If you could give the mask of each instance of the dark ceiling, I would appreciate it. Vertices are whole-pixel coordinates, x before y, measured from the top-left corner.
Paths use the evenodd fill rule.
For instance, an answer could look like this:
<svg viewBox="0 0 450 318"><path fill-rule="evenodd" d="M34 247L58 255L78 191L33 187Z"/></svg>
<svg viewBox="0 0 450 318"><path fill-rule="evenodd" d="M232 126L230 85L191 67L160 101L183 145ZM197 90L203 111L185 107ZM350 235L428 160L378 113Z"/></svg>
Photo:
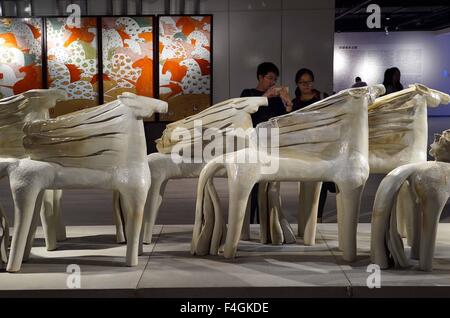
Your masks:
<svg viewBox="0 0 450 318"><path fill-rule="evenodd" d="M352 0L336 0L335 5L335 32L368 32L381 31L385 32L387 27L387 31L436 31L450 27L450 0L435 0L417 1L395 0L356 1ZM369 29L366 22L371 12L367 13L366 10L370 4L376 4L380 6L381 12L381 28Z"/></svg>

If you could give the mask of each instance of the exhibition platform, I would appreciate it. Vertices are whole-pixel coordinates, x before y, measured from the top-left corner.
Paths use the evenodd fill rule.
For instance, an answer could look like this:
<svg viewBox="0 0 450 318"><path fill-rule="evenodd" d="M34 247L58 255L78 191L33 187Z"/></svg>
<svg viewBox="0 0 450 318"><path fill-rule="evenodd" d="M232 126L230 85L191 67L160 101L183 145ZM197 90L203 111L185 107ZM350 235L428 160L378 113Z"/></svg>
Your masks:
<svg viewBox="0 0 450 318"><path fill-rule="evenodd" d="M319 224L315 246L304 246L299 238L297 244L277 246L259 244L258 238L259 225L252 224L251 241L240 241L237 256L234 260L228 260L221 256L191 256L190 251L195 204L197 179L172 180L168 183L155 228L153 244L144 246L144 252L137 267L125 267L125 245L116 243L113 223L112 192L101 190L65 190L61 203L62 216L67 228L68 239L58 244L58 250L46 252L42 231L39 226L30 261L24 262L20 272L13 274L0 271L0 298L7 297L175 297L189 298L194 297L266 297L271 298L338 297L350 298L367 297L450 297L450 203L446 205L441 216L432 272L428 273L416 270L385 270L381 272L381 288L369 289L366 284L369 273L370 224L375 194L383 175L370 175L363 194L358 231L358 260L354 263L348 263L342 260L341 253L338 249L335 194L329 193L324 210L323 223ZM282 206L286 217L295 230L298 207L298 183L285 181L281 186ZM0 198L10 221L14 221L13 208L8 178L0 180ZM69 264L77 264L81 270L80 288L70 289L66 285L70 274L66 272ZM435 132L439 132L448 127L448 117L429 118L428 136L430 140ZM222 205L222 209L226 214L228 194L226 180L218 178L215 182Z"/></svg>
<svg viewBox="0 0 450 318"><path fill-rule="evenodd" d="M444 223L439 226L433 272L420 272L414 266L408 270L381 270L381 288L368 288L366 282L371 273L366 271L370 261L369 255L370 239L370 223L358 224L358 260L353 263L344 262L337 247L337 223L318 224L317 240L315 246L303 246L301 239L294 244L276 246L260 244L258 240L258 225L251 225L251 241L241 241L236 259L228 260L221 256L198 257L190 255L191 225L158 225L155 230L154 243L145 246L137 267L125 267L125 245L115 244L115 230L113 226L68 226L68 239L60 243L56 251L46 252L40 227L30 260L23 264L20 273L0 272L0 297L90 297L213 298L217 297L274 298L333 297L450 297L450 224ZM68 288L67 281L71 287L76 287L66 268L71 264L76 264L81 268L80 288Z"/></svg>

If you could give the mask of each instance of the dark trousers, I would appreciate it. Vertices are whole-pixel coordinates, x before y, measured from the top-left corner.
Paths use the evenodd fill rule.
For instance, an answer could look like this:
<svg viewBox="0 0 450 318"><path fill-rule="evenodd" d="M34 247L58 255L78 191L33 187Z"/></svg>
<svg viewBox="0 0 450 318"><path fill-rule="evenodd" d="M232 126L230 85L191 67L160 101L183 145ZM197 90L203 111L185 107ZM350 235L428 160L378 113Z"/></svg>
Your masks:
<svg viewBox="0 0 450 318"><path fill-rule="evenodd" d="M332 182L323 182L322 185L321 191L320 193L318 211L318 218L322 218L323 212L324 209L327 196L327 192L329 191L332 193L336 193L336 188L334 183Z"/></svg>
<svg viewBox="0 0 450 318"><path fill-rule="evenodd" d="M259 214L258 201L258 197L259 183L256 183L252 189L250 197L250 223L253 224L259 224Z"/></svg>

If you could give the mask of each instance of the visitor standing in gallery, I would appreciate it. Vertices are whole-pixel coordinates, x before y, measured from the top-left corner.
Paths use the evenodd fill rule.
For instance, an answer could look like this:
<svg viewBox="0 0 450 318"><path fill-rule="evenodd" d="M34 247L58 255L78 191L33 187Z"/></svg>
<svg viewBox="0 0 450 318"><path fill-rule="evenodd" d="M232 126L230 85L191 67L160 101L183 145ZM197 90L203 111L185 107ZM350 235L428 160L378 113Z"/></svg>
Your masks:
<svg viewBox="0 0 450 318"><path fill-rule="evenodd" d="M259 123L267 121L271 118L285 114L292 110L292 105L287 88L275 86L279 76L279 71L277 66L270 62L263 62L257 66L257 80L258 80L256 88L246 89L243 90L240 96L245 97L264 96L268 98L268 107L260 107L257 112L251 115L254 128ZM251 206L250 223L259 223L258 212L258 184L256 184L252 190L251 197Z"/></svg>
<svg viewBox="0 0 450 318"><path fill-rule="evenodd" d="M298 110L310 105L322 99L322 95L318 90L314 88L314 79L315 81L314 73L310 69L304 68L300 68L297 72L295 76L295 82L297 86L295 93L296 97L293 99L293 111ZM335 184L331 182L324 182L323 181L319 199L318 216L318 222L322 222L322 217L328 191L335 193L336 191ZM323 97L327 97L323 93Z"/></svg>
<svg viewBox="0 0 450 318"><path fill-rule="evenodd" d="M295 92L295 97L292 101L293 105L293 111L298 110L310 105L320 100L321 100L321 93L314 88L314 74L311 70L306 68L303 68L298 70L295 76L296 89Z"/></svg>
<svg viewBox="0 0 450 318"><path fill-rule="evenodd" d="M401 74L400 70L396 67L392 67L392 68L387 69L384 74L384 79L383 84L385 87L386 91L385 95L395 92L403 90L403 86L401 83Z"/></svg>
<svg viewBox="0 0 450 318"><path fill-rule="evenodd" d="M362 80L359 76L355 78L355 82L351 87L351 88L355 88L367 86L367 83L363 81Z"/></svg>

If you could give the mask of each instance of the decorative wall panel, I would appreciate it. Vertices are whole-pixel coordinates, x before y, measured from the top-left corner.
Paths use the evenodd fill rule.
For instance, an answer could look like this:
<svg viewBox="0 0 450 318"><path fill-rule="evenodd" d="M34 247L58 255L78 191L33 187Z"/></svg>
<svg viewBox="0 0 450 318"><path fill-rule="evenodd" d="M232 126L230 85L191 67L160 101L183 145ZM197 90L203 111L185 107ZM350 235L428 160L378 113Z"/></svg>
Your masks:
<svg viewBox="0 0 450 318"><path fill-rule="evenodd" d="M47 43L48 77L49 87L64 89L68 94L69 100L59 103L56 107L52 115L59 115L75 111L81 109L98 105L98 79L97 28L96 18L81 18L81 24L78 26L67 25L67 18L47 18Z"/></svg>
<svg viewBox="0 0 450 318"><path fill-rule="evenodd" d="M104 102L115 100L117 96L126 91L135 93L139 95L150 97L154 96L153 85L154 87L153 76L153 17L110 17L102 18L102 41Z"/></svg>
<svg viewBox="0 0 450 318"><path fill-rule="evenodd" d="M2 18L0 21L0 98L11 96L35 88L42 88L42 19L38 18Z"/></svg>
<svg viewBox="0 0 450 318"><path fill-rule="evenodd" d="M160 115L161 120L177 120L201 111L211 105L211 38L212 16L160 16L158 21L159 25L159 90L160 98L169 102L169 113Z"/></svg>

